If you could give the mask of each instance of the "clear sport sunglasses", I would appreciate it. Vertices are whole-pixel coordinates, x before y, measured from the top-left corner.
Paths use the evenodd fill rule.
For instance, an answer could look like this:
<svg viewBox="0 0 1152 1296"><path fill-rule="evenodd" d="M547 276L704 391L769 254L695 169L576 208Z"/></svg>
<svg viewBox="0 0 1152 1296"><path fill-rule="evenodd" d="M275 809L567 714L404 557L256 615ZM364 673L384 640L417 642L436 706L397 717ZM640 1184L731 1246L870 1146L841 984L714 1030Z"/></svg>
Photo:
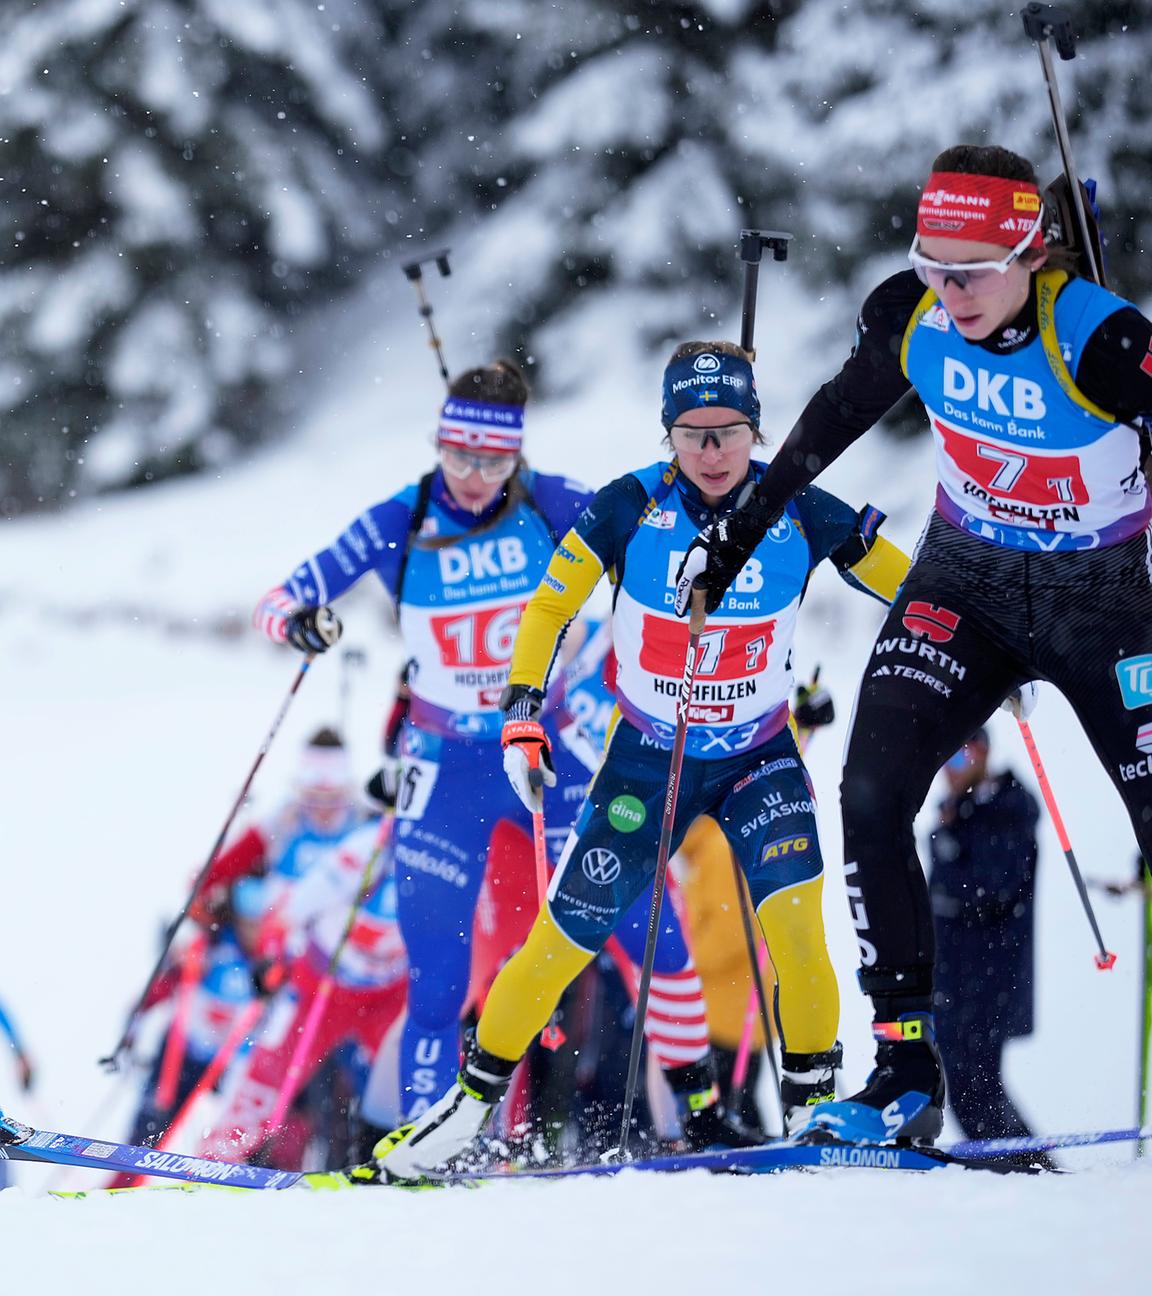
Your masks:
<svg viewBox="0 0 1152 1296"><path fill-rule="evenodd" d="M515 454L493 453L472 453L449 446L440 446L441 467L451 476L462 479L477 471L485 482L491 483L507 481L516 470L520 457Z"/></svg>
<svg viewBox="0 0 1152 1296"><path fill-rule="evenodd" d="M993 291L1000 286L1007 271L1028 248L1037 231L1041 227L1044 213L1042 208L1025 234L1003 259L954 263L942 262L926 256L919 250L920 235L916 234L908 253L908 258L921 282L939 293L950 279L960 290L966 290L977 296Z"/></svg>
<svg viewBox="0 0 1152 1296"><path fill-rule="evenodd" d="M674 423L668 431L672 448L678 452L701 452L711 439L720 451L745 449L753 443L754 428L748 421L740 421L732 424L712 427L698 427Z"/></svg>

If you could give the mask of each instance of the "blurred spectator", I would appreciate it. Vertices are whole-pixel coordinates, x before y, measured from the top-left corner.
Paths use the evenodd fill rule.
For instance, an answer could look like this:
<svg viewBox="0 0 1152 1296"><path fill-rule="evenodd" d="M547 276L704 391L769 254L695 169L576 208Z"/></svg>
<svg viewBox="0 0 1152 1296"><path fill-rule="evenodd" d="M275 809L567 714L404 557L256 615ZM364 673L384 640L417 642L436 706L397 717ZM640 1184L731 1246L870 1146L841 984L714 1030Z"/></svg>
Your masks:
<svg viewBox="0 0 1152 1296"><path fill-rule="evenodd" d="M1033 1032L1034 885L1037 860L1038 803L1009 770L993 775L988 768L989 736L981 727L943 767L950 792L940 806L939 823L931 838L931 871L929 879L937 947L934 1004L938 1040L947 1073L949 1103L966 1136L971 1138L1028 1136L1031 1132L1003 1086L1002 1057L1005 1041Z"/></svg>

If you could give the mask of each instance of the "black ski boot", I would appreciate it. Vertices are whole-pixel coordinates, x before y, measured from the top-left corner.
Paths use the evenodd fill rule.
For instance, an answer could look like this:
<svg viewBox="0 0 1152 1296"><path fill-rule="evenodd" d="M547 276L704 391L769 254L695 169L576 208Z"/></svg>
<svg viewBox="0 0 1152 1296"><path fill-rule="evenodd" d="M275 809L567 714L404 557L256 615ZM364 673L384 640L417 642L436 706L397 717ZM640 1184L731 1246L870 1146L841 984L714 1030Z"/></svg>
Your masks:
<svg viewBox="0 0 1152 1296"><path fill-rule="evenodd" d="M728 1115L713 1075L710 1059L664 1069L664 1074L676 1098L684 1140L692 1152L721 1147L756 1147L763 1141Z"/></svg>
<svg viewBox="0 0 1152 1296"><path fill-rule="evenodd" d="M842 1064L843 1051L840 1043L836 1042L830 1049L815 1053L797 1053L784 1050L782 1057L781 1090L785 1135L792 1135L808 1125L816 1105L830 1102L835 1099L835 1074Z"/></svg>
<svg viewBox="0 0 1152 1296"><path fill-rule="evenodd" d="M36 1132L34 1128L28 1126L8 1116L0 1110L0 1144L16 1144L26 1141Z"/></svg>
<svg viewBox="0 0 1152 1296"><path fill-rule="evenodd" d="M876 1065L862 1091L845 1100L817 1104L808 1125L796 1135L802 1141L818 1141L822 1137L860 1143L933 1142L942 1130L945 1095L944 1072L935 1042L933 1018L930 1012L908 1012L892 1020L877 1020L872 1031L878 1043Z"/></svg>

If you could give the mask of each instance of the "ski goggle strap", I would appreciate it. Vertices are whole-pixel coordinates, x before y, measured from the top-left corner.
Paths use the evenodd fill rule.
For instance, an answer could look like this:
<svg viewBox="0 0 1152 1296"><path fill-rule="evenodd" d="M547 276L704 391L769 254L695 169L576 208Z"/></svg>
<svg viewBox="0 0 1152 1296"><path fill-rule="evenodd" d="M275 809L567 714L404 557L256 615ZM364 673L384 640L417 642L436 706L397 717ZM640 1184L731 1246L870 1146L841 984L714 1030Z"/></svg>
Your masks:
<svg viewBox="0 0 1152 1296"><path fill-rule="evenodd" d="M707 350L669 363L664 372L662 415L663 426L668 430L681 414L700 407L714 406L738 410L757 429L760 424L760 406L751 364L744 358Z"/></svg>
<svg viewBox="0 0 1152 1296"><path fill-rule="evenodd" d="M474 451L503 452L518 452L522 447L524 406L508 405L449 397L443 405L438 430L438 444Z"/></svg>
<svg viewBox="0 0 1152 1296"><path fill-rule="evenodd" d="M952 172L932 172L920 198L917 216L917 236L967 240L1014 248L1028 231L1035 227L1029 247L1044 247L1042 221L1037 221L1043 205L1037 185L1020 180Z"/></svg>

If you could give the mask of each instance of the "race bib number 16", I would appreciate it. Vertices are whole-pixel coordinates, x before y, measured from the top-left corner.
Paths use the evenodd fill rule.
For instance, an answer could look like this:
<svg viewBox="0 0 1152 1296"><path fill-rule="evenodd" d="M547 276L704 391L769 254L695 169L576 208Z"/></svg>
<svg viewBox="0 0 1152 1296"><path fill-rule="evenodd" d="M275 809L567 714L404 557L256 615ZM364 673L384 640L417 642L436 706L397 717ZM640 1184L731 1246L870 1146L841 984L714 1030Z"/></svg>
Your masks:
<svg viewBox="0 0 1152 1296"><path fill-rule="evenodd" d="M506 664L511 658L522 609L520 603L507 607L493 608L482 611L432 617L431 626L439 651L442 665L449 668L470 667L494 667Z"/></svg>

